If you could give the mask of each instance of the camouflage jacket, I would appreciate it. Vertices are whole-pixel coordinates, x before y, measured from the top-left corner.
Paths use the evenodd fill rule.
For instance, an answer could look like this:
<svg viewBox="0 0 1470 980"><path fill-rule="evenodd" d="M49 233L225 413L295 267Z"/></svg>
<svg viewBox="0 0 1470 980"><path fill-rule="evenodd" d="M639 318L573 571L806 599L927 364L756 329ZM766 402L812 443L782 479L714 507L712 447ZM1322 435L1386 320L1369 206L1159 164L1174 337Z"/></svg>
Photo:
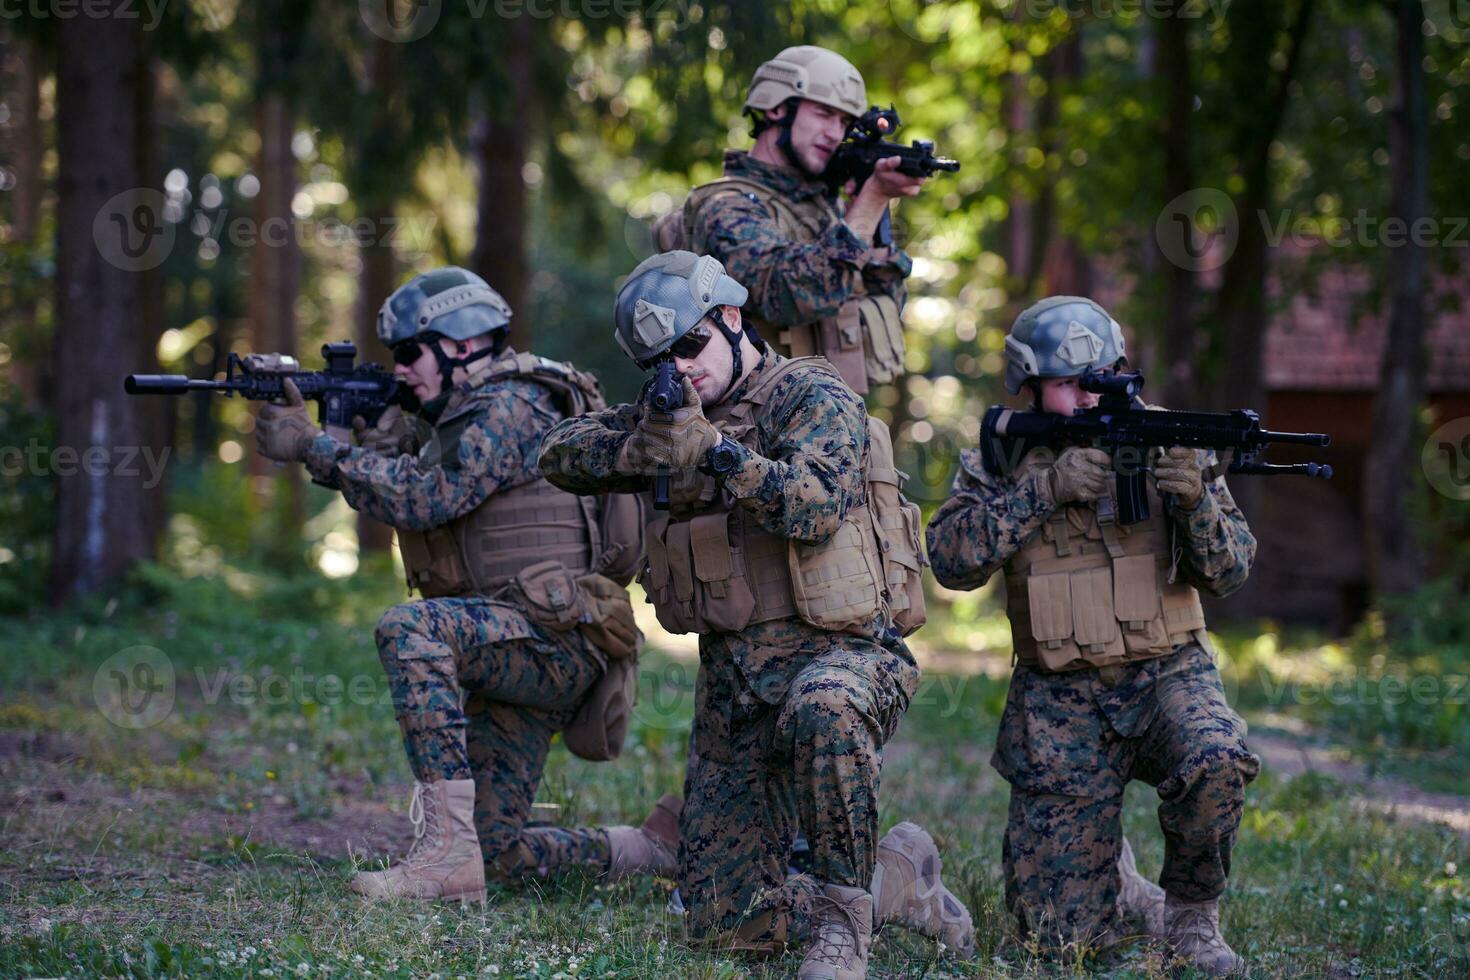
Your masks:
<svg viewBox="0 0 1470 980"><path fill-rule="evenodd" d="M306 464L314 478L341 491L351 507L396 528L425 532L468 514L493 494L538 478L537 457L542 438L563 415L557 397L547 387L516 378L477 386L472 379L452 389L441 412L413 420L420 435L418 454L391 457L360 447L349 446L321 434L309 446ZM438 418L449 420L443 426L435 424ZM502 357L515 356L508 348Z"/></svg>
<svg viewBox="0 0 1470 980"><path fill-rule="evenodd" d="M994 475L984 471L978 449L961 453L961 467L949 497L931 519L925 536L935 578L948 588L975 589L985 584L1043 525L1055 508L1046 469L1034 470L1021 477ZM1224 597L1243 585L1254 559L1256 543L1242 512L1233 500L1223 478L1206 482L1204 498L1193 510L1170 508L1170 521L1183 578L1198 589ZM1201 451L1202 465L1209 465L1210 455Z"/></svg>
<svg viewBox="0 0 1470 980"><path fill-rule="evenodd" d="M891 295L902 309L906 296L904 281L913 267L909 256L898 248L873 250L829 207L830 221L813 241L797 241L781 235L774 217L759 202L744 194L722 194L710 200L696 215L691 241L704 244L704 250L719 259L733 278L748 287L764 281L770 285L761 292L753 288L745 309L779 327L791 327L834 315L854 293L858 270L866 293ZM809 201L826 195L825 185L794 170L759 161L745 151L727 150L724 159L724 175L762 183L794 201Z"/></svg>
<svg viewBox="0 0 1470 980"><path fill-rule="evenodd" d="M732 498L765 529L778 536L810 543L824 542L834 534L849 510L866 502L864 462L868 439L865 407L853 390L824 373L796 371L781 380L769 397L755 452L741 446L739 464L723 485ZM615 464L623 444L642 417L642 404L624 404L562 421L543 442L541 466L550 482L574 493L641 492L649 489L649 477L618 474ZM831 649L838 635L791 618L752 625L738 634L703 634L699 640L703 656L732 656L757 697L770 703L780 702L796 673L815 656ZM883 646L912 664L912 658L902 641L889 634L877 616L869 638L842 633L838 645L858 656L879 655ZM738 401L764 371L783 359L768 352L728 398Z"/></svg>

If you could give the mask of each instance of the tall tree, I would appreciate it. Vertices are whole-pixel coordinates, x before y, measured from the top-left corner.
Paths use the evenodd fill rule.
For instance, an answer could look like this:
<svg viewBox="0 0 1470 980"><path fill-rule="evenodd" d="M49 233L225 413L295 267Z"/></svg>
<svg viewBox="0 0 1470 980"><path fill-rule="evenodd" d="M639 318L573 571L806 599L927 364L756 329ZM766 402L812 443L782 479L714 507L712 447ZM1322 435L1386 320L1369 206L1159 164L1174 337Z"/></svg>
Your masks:
<svg viewBox="0 0 1470 980"><path fill-rule="evenodd" d="M138 20L108 15L66 18L60 24L57 70L59 151L55 381L56 445L50 460L58 479L58 515L53 553L51 599L56 602L97 589L155 551L153 511L162 506L161 496L144 489L143 478L113 466L116 448L143 447L148 434L139 399L127 399L118 380L119 364L145 366L155 362L146 319L144 278L125 260L155 245L161 215L141 196L134 207L116 208L118 197L147 187L150 175L144 172L145 113L150 77ZM116 249L101 247L105 235L115 235Z"/></svg>
<svg viewBox="0 0 1470 980"><path fill-rule="evenodd" d="M1417 448L1415 441L1416 413L1424 399L1426 366L1424 293L1427 286L1428 253L1417 233L1388 250L1389 320L1379 384L1373 407L1371 446L1373 465L1366 467L1364 496L1370 579L1376 593L1404 595L1415 590L1423 578L1422 553L1408 515L1408 500L1415 485ZM1392 8L1396 24L1394 93L1389 122L1391 169L1390 215L1411 230L1428 214L1428 111L1424 82L1424 12L1421 0L1396 0Z"/></svg>
<svg viewBox="0 0 1470 980"><path fill-rule="evenodd" d="M1192 160L1192 130L1195 93L1190 65L1190 19L1181 16L1157 17L1156 73L1165 94L1165 108L1160 134L1163 152L1162 207L1195 187ZM1157 266L1164 280L1164 309L1162 345L1164 369L1163 404L1174 406L1188 405L1195 395L1197 344L1193 314L1195 285L1194 272L1180 263L1171 262L1159 252ZM1158 237L1153 235L1154 248L1158 250Z"/></svg>

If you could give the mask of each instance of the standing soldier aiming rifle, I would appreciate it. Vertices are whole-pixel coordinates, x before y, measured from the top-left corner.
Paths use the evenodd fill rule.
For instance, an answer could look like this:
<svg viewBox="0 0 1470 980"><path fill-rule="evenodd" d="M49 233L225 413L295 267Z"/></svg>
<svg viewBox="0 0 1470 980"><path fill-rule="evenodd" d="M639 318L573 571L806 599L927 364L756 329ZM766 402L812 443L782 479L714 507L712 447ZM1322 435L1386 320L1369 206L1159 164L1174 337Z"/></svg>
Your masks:
<svg viewBox="0 0 1470 980"><path fill-rule="evenodd" d="M723 178L693 189L682 210L666 216L654 226L660 250L685 249L719 258L728 274L750 291L746 318L782 355L826 357L855 392L865 394L871 384L889 383L903 373L904 340L901 318L912 261L886 234L888 209L895 199L916 195L931 172L959 165L909 148L871 142L864 146L891 148L896 154L840 168L845 187L834 188L824 178L855 122L869 112L864 79L852 64L834 52L813 45L787 48L755 72L743 109L752 118L755 144L750 151L726 150ZM896 114L875 114L874 132L888 132L896 123ZM836 197L842 189L855 191L844 205Z"/></svg>
<svg viewBox="0 0 1470 980"><path fill-rule="evenodd" d="M676 251L652 257L634 269L615 300L616 340L645 371L673 362L682 396L676 401L652 384L645 404L621 405L564 421L547 434L541 459L548 480L578 494L648 491L667 478L667 507L648 526L644 585L662 624L675 633L699 632L700 661L691 756L680 828L679 885L691 939L767 953L808 940L800 977L851 980L865 975L872 929L883 922L913 927L963 951L974 945L970 915L941 882L939 854L927 832L903 822L879 840L877 797L882 746L894 732L917 686L919 671L901 638L923 621L917 509L902 501L885 428L870 423L862 402L821 358L787 359L770 350L741 320L747 292L711 257ZM787 877L787 863L799 826L811 841L811 874Z"/></svg>
<svg viewBox="0 0 1470 980"><path fill-rule="evenodd" d="M954 489L928 526L928 549L936 578L949 588L974 589L1003 571L1016 661L991 763L1011 785L1009 821L1002 850L1007 904L1022 926L1046 943L1104 944L1119 937L1121 806L1125 784L1136 778L1156 787L1165 846L1162 923L1152 928L1197 967L1219 975L1238 971L1243 963L1220 934L1218 900L1225 889L1246 786L1258 773L1259 761L1245 746L1246 725L1228 705L1207 636L1197 588L1222 597L1243 585L1255 555L1255 539L1204 449L1175 445L1153 453L1144 498L1128 508L1141 520L1119 519L1120 461L1100 448L1037 446L1003 468L994 464L1005 453L966 451ZM1037 411L1081 420L1099 400L1084 371L1110 372L1125 361L1121 329L1099 305L1078 297L1052 297L1021 313L1007 339L1007 391L1031 390ZM1138 418L1177 414L1142 410Z"/></svg>
<svg viewBox="0 0 1470 980"><path fill-rule="evenodd" d="M350 506L396 528L409 584L424 597L390 609L377 626L377 643L416 784L411 809L417 838L406 859L386 870L359 873L352 890L371 898L484 898L486 875L503 880L578 864L616 875L674 870L675 812L667 799L642 828L568 829L525 827L553 734L562 731L569 748L591 759L617 755L626 724L627 692L639 640L625 586L642 560L641 510L635 497L578 498L542 480L536 461L541 439L557 420L603 405L595 380L571 366L511 350L505 343L512 312L500 295L472 273L450 266L417 276L390 296L379 313L377 335L393 351L397 376L422 406L414 417L391 406L370 429L359 419L357 448L323 433L310 421L294 382L284 382L284 403L264 406L257 421L258 451L273 460L304 462L316 481L341 491Z"/></svg>

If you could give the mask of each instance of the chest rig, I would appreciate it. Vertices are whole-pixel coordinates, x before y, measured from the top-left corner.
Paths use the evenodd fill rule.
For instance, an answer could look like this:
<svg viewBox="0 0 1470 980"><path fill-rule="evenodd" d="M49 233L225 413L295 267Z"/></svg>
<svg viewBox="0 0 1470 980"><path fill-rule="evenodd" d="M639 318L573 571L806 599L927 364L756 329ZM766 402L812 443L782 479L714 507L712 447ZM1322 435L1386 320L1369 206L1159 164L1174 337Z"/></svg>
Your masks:
<svg viewBox="0 0 1470 980"><path fill-rule="evenodd" d="M885 294L868 295L860 269L849 272L849 297L836 314L811 323L782 327L747 313L763 338L783 354L791 357L822 356L836 368L843 380L859 394L866 394L871 385L889 383L904 372L905 344L899 306L894 298ZM723 177L694 189L684 205L683 228L689 248L699 254L707 254L707 242L693 240L697 214L706 204L724 195L737 194L754 197L776 221L779 235L802 244L815 241L843 218L835 203L821 194L798 200L782 195L763 183L740 177ZM753 294L764 295L779 270L768 264L759 274L759 281L743 283Z"/></svg>
<svg viewBox="0 0 1470 980"><path fill-rule="evenodd" d="M1148 488L1151 518L1132 526L1117 525L1111 495L1089 506L1061 505L1005 565L1006 605L1017 662L1055 672L1107 666L1166 655L1192 638L1202 640L1205 622L1199 595L1193 587L1177 579L1164 504L1150 477ZM1016 469L1019 477L1037 467L1045 450L1037 450Z"/></svg>
<svg viewBox="0 0 1470 980"><path fill-rule="evenodd" d="M866 500L848 511L836 533L821 544L811 545L773 535L719 488L715 480L692 471L679 474L673 488L671 510L654 518L646 529L647 563L642 580L661 624L673 633L735 631L770 620L796 618L821 629L869 634L876 615L905 635L922 625L926 614L919 576L923 565L917 506L903 500L900 490L905 476L895 469L886 425L870 417L868 424L869 445L863 456L866 478ZM760 433L769 418L768 403L780 380L799 371L820 371L835 379L836 371L820 358L781 359L761 369L762 373L739 401L710 409L708 417L726 436L761 454Z"/></svg>
<svg viewBox="0 0 1470 980"><path fill-rule="evenodd" d="M560 563L572 577L596 570L627 582L641 553L637 499L621 495L580 497L554 487L533 469L527 469L526 481L494 493L470 512L430 531L397 530L409 587L427 598L492 594L503 588L530 566L552 561ZM452 396L430 439L420 450L419 459L425 466L452 465L461 437L487 387L508 380L527 380L548 388L558 395L566 416L603 407L603 400L594 378L567 365L529 354L508 352L472 374Z"/></svg>

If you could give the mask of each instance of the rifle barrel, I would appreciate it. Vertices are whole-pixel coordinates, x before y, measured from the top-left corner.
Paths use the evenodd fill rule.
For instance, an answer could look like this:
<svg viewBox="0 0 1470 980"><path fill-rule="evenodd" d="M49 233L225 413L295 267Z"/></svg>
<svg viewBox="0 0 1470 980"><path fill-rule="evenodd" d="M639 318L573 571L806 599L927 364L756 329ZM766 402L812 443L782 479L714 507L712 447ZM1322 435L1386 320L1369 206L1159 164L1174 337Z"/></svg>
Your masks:
<svg viewBox="0 0 1470 980"><path fill-rule="evenodd" d="M1298 433L1263 430L1260 434L1263 439L1272 443L1309 445L1326 447L1330 444L1330 435L1321 433Z"/></svg>
<svg viewBox="0 0 1470 980"><path fill-rule="evenodd" d="M183 394L190 390L219 388L219 382L190 379L183 375L155 375L133 374L125 378L125 391L129 394L169 394L174 395Z"/></svg>

